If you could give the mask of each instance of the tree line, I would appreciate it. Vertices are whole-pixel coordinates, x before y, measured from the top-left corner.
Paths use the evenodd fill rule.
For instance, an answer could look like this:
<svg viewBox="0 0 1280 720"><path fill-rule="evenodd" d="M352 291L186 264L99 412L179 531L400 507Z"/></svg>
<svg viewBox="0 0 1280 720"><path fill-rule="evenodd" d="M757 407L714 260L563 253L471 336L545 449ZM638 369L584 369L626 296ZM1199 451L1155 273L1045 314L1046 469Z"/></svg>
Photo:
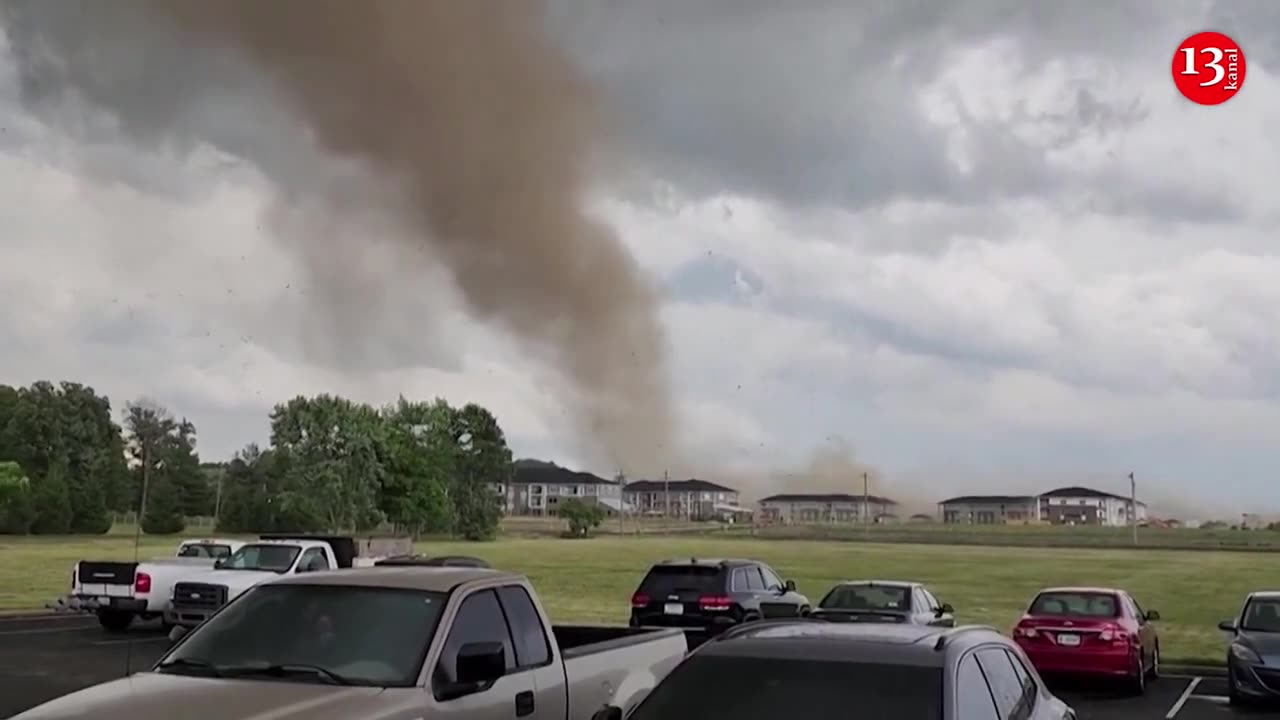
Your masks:
<svg viewBox="0 0 1280 720"><path fill-rule="evenodd" d="M251 443L226 462L200 462L195 424L149 402L127 403L117 424L109 399L82 383L41 381L25 387L0 386L0 534L100 534L109 531L117 514L137 513L143 533L172 534L185 530L186 517L214 517L218 530L229 533L387 530L414 534L445 533L476 540L494 536L501 517L501 503L491 484L508 480L513 472L512 456L499 423L488 410L474 403L455 408L442 399L419 403L402 398L382 409L331 395L299 396L275 406L270 415L270 438L266 448Z"/></svg>

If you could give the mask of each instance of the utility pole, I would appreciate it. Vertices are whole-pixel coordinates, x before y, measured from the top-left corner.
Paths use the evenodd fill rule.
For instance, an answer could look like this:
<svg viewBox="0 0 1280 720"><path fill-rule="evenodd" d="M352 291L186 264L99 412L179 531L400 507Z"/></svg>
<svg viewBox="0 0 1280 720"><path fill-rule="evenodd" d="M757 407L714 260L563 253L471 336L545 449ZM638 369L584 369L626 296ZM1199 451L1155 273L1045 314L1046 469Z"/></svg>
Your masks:
<svg viewBox="0 0 1280 720"><path fill-rule="evenodd" d="M215 528L217 525L218 519L220 515L220 508L224 475L225 469L224 472L220 472L217 478L216 485L214 519L213 517Z"/></svg>
<svg viewBox="0 0 1280 720"><path fill-rule="evenodd" d="M670 522L671 500L670 495L669 476L669 472L664 469L664 524L669 526Z"/></svg>
<svg viewBox="0 0 1280 720"><path fill-rule="evenodd" d="M1138 546L1138 528L1136 508L1136 482L1134 472L1130 472L1128 476L1130 481L1131 488L1130 503L1130 521L1132 529L1132 537L1134 546Z"/></svg>
<svg viewBox="0 0 1280 720"><path fill-rule="evenodd" d="M863 515L864 537L869 533L869 521L870 517L869 506L869 479L868 472L864 471L862 475L863 479L863 505L862 507Z"/></svg>
<svg viewBox="0 0 1280 720"><path fill-rule="evenodd" d="M619 521L619 535L625 534L624 518L625 512L625 493L626 479L625 475L620 468L616 477L619 487L619 509L618 513Z"/></svg>

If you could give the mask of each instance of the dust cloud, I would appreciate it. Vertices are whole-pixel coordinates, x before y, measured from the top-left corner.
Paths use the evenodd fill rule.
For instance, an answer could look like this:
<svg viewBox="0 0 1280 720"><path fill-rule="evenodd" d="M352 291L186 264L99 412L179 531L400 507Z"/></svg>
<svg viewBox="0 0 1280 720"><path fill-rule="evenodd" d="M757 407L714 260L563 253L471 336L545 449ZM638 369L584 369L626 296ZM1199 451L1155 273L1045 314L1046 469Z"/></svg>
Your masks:
<svg viewBox="0 0 1280 720"><path fill-rule="evenodd" d="M570 415L593 461L646 473L665 466L675 434L665 359L666 349L655 292L611 230L585 212L584 204L606 135L602 109L592 88L543 32L543 3L526 0L272 0L117 0L91 42L112 44L111 53L67 53L87 63L120 62L123 71L156 75L182 70L162 66L168 59L131 56L128 47L152 47L129 33L175 33L182 44L222 46L250 63L303 121L297 133L309 133L326 154L360 163L396 197L368 201L394 210L405 229L406 258L444 265L472 316L511 333L531 356L546 357L568 382ZM334 257L347 263L363 249L351 243L386 243L386 238L316 231L303 243L287 243L314 277L313 310L332 318L345 346L396 344L396 338L370 337L368 316L377 311L335 276ZM84 94L116 108L122 124L182 123L190 117L166 107L145 118L112 96L109 85ZM187 86L174 89L181 96L226 95L226 88L188 86L212 78L195 72ZM58 18L61 23L91 23L101 12L86 3ZM282 201L315 190L276 175ZM145 13L145 23L117 20L125 8ZM386 276L386 283L413 283L411 271ZM83 73L100 84L111 69L98 67ZM54 14L29 2L29 15Z"/></svg>

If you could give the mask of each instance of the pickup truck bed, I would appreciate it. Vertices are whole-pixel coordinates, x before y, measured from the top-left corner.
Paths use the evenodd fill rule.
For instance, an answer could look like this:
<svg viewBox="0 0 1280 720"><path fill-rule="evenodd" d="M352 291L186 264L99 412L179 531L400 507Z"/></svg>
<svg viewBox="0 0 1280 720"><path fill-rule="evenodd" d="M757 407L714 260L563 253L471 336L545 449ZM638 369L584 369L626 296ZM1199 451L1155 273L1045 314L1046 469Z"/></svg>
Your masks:
<svg viewBox="0 0 1280 720"><path fill-rule="evenodd" d="M689 650L689 634L678 628L641 628L597 626L552 625L551 630L560 651L567 691L567 720L586 720L604 705L615 705L627 709L635 704L670 671ZM695 638L702 634L694 630Z"/></svg>

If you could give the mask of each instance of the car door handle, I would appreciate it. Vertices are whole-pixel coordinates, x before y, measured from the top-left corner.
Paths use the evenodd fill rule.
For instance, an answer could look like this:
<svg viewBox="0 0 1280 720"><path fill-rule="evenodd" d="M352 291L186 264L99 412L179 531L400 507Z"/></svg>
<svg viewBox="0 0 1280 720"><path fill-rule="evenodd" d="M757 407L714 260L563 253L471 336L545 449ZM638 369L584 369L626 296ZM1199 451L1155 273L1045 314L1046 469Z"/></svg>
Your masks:
<svg viewBox="0 0 1280 720"><path fill-rule="evenodd" d="M516 694L515 699L515 708L517 717L523 717L532 714L535 708L534 693L531 691L523 691Z"/></svg>

